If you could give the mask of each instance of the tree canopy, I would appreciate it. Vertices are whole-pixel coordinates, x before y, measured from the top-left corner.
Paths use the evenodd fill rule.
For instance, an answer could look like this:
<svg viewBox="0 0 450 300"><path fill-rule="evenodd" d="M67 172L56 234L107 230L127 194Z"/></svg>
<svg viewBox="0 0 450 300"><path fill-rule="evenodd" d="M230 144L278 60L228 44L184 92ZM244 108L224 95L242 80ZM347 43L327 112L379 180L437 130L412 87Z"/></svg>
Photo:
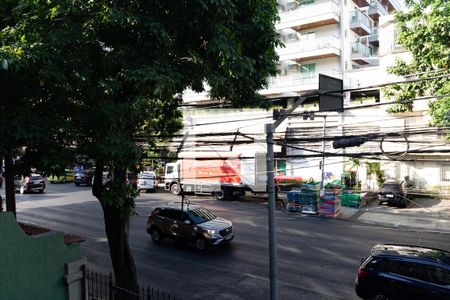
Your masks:
<svg viewBox="0 0 450 300"><path fill-rule="evenodd" d="M390 112L401 112L413 109L413 99L426 95L437 97L429 103L429 107L433 125L441 125L446 126L450 125L450 83L448 79L450 60L450 2L446 0L406 0L406 10L397 12L395 18L397 23L398 41L408 51L413 55L410 63L399 61L388 70L393 74L404 76L408 75L415 79L427 79L418 82L394 86L387 91L387 96L394 96L400 103L390 107Z"/></svg>
<svg viewBox="0 0 450 300"><path fill-rule="evenodd" d="M137 280L134 262L128 244L128 226L133 210L136 193L127 182L127 174L139 162L142 152L137 140L148 137L145 141L150 145L156 142L151 136L172 134L181 127L181 114L182 92L188 88L201 92L205 83L209 84L211 97L225 101L236 107L268 105L256 92L266 85L268 76L276 74L276 48L279 42L274 27L277 17L276 0L195 0L191 1L165 0L94 1L74 0L53 1L49 0L7 0L5 6L0 9L0 28L1 32L0 61L2 65L0 84L10 86L10 91L4 102L11 101L10 108L18 110L15 104L20 103L29 108L39 108L38 122L42 122L42 136L36 140L47 140L69 148L75 147L77 152L95 160L96 166L93 193L99 200L104 212L105 226L117 283L124 288L136 289ZM113 172L113 180L106 185L102 184L102 171L107 168ZM26 120L11 112L9 122L23 125ZM30 141L28 136L23 142L26 147Z"/></svg>

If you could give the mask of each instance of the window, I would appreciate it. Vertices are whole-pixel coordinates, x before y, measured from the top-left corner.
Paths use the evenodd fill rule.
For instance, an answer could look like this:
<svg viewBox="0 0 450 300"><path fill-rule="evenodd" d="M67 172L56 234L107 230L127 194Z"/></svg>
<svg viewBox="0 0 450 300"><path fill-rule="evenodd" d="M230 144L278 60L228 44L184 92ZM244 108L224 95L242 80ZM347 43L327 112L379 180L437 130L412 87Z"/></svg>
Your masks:
<svg viewBox="0 0 450 300"><path fill-rule="evenodd" d="M387 262L386 260L377 259L373 259L367 266L375 270L384 270L385 267Z"/></svg>
<svg viewBox="0 0 450 300"><path fill-rule="evenodd" d="M169 209L170 210L165 210L166 214L167 212L167 218L169 218L177 221L181 221L182 217L182 213L180 209L180 212L179 210Z"/></svg>
<svg viewBox="0 0 450 300"><path fill-rule="evenodd" d="M314 4L314 0L303 0L299 1L299 6L304 6Z"/></svg>
<svg viewBox="0 0 450 300"><path fill-rule="evenodd" d="M190 210L189 212L189 216L192 221L196 224L199 224L215 219L216 217L212 212L206 209L200 208L196 208L198 209Z"/></svg>
<svg viewBox="0 0 450 300"><path fill-rule="evenodd" d="M450 164L443 164L441 167L441 181L448 182L450 182Z"/></svg>
<svg viewBox="0 0 450 300"><path fill-rule="evenodd" d="M315 63L310 63L312 64L302 64L300 70L301 73L315 73Z"/></svg>
<svg viewBox="0 0 450 300"><path fill-rule="evenodd" d="M428 280L426 281L436 284L450 287L450 272L442 268L430 266L426 266L425 269L427 270Z"/></svg>
<svg viewBox="0 0 450 300"><path fill-rule="evenodd" d="M300 40L302 41L311 40L315 39L315 32L311 31L312 32L305 32L300 34Z"/></svg>
<svg viewBox="0 0 450 300"><path fill-rule="evenodd" d="M167 174L169 174L173 173L174 169L174 167L172 166L168 166L167 169Z"/></svg>
<svg viewBox="0 0 450 300"><path fill-rule="evenodd" d="M387 272L405 276L414 278L415 277L414 264L405 262L397 261L388 261L385 267L385 271Z"/></svg>

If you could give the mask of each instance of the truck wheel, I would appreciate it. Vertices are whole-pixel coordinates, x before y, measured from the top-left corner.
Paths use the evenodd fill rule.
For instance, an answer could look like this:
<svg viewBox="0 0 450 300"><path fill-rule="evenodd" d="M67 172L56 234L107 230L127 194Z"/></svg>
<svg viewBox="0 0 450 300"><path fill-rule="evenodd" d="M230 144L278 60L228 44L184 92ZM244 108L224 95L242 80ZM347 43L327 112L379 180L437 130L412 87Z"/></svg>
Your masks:
<svg viewBox="0 0 450 300"><path fill-rule="evenodd" d="M221 191L217 193L216 194L216 199L222 201L226 201L231 200L232 196L232 189L228 188L221 188Z"/></svg>
<svg viewBox="0 0 450 300"><path fill-rule="evenodd" d="M180 188L179 184L175 183L170 187L170 189L171 193L175 195L179 195L181 191Z"/></svg>

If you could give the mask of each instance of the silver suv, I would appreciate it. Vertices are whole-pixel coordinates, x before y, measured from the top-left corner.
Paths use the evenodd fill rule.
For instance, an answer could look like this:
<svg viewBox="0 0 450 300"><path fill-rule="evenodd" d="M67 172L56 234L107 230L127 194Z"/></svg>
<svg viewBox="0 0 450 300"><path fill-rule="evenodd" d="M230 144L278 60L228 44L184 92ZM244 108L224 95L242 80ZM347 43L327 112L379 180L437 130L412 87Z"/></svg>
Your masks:
<svg viewBox="0 0 450 300"><path fill-rule="evenodd" d="M214 213L207 209L196 205L184 205L183 212L181 209L181 203L173 203L155 208L152 213L148 215L147 224L147 231L151 236L152 240L157 244L161 242L165 237L179 239L184 241L193 242L196 248L201 251L210 246L225 244L234 239L234 234L231 222L225 219L216 217Z"/></svg>

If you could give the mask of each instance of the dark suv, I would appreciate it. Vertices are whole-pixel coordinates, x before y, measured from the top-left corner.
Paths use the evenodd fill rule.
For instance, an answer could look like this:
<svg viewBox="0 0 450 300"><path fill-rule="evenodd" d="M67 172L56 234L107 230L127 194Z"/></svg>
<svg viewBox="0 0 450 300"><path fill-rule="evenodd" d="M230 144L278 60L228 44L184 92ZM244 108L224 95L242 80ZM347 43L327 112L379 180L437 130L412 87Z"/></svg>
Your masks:
<svg viewBox="0 0 450 300"><path fill-rule="evenodd" d="M147 231L151 236L152 240L156 243L160 243L165 237L174 238L194 243L195 247L199 250L204 250L209 246L214 246L227 243L234 239L234 235L231 222L222 218L217 218L212 212L205 208L195 205L184 205L183 212L181 209L181 203L173 203L155 208L152 213L148 215L147 226Z"/></svg>
<svg viewBox="0 0 450 300"><path fill-rule="evenodd" d="M403 208L407 206L407 201L405 193L403 186L401 182L393 181L388 181L382 184L381 190L378 195L378 203L379 205L386 201L388 205L394 205L399 207L403 207Z"/></svg>
<svg viewBox="0 0 450 300"><path fill-rule="evenodd" d="M358 270L355 288L357 296L366 299L450 299L450 252L438 249L420 247L416 246L402 245L381 244L373 247L371 251L371 255L362 263Z"/></svg>

